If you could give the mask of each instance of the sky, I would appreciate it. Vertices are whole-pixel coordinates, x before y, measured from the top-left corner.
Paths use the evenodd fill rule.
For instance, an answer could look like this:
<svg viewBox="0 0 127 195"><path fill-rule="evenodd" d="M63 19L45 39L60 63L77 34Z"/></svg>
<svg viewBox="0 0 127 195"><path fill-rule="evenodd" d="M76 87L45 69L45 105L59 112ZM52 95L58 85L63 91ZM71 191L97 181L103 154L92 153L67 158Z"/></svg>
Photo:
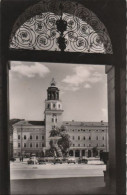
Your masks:
<svg viewBox="0 0 127 195"><path fill-rule="evenodd" d="M55 78L56 84L60 91L60 99L62 100L64 112L63 113L63 121L69 121L73 120L78 121L103 121L107 122L107 76L105 73L105 66L95 65L68 64L52 63L25 62L11 61L11 69L9 73L9 85L10 107L10 118L16 118L28 120L44 120L45 99L47 98L47 89L50 85L52 78Z"/></svg>

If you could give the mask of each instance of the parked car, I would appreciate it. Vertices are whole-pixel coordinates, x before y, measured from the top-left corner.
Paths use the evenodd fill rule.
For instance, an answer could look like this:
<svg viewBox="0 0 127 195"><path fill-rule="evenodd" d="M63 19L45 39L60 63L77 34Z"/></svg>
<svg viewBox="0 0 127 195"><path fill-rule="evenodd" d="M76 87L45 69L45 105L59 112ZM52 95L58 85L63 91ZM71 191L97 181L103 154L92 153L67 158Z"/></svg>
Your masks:
<svg viewBox="0 0 127 195"><path fill-rule="evenodd" d="M43 158L39 158L38 161L39 164L46 164L46 162Z"/></svg>
<svg viewBox="0 0 127 195"><path fill-rule="evenodd" d="M37 157L32 157L26 162L29 164L37 164L38 162L39 161L35 158Z"/></svg>
<svg viewBox="0 0 127 195"><path fill-rule="evenodd" d="M56 163L62 164L63 163L61 159L55 159L54 162L54 164L58 164Z"/></svg>
<svg viewBox="0 0 127 195"><path fill-rule="evenodd" d="M87 164L88 162L88 160L86 159L79 159L78 162L79 164L83 163L81 164Z"/></svg>
<svg viewBox="0 0 127 195"><path fill-rule="evenodd" d="M75 164L76 162L75 158L69 158L67 162L68 164L73 163Z"/></svg>
<svg viewBox="0 0 127 195"><path fill-rule="evenodd" d="M16 162L16 158L12 157L11 156L10 161L14 162L15 160Z"/></svg>

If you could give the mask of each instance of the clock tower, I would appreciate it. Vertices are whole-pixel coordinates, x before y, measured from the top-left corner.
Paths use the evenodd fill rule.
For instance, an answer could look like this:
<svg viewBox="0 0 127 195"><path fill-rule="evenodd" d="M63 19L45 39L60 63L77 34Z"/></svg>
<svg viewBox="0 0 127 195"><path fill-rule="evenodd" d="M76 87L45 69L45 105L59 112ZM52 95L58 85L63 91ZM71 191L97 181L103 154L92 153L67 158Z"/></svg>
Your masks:
<svg viewBox="0 0 127 195"><path fill-rule="evenodd" d="M59 90L56 86L56 82L55 82L54 78L53 78L50 84L50 87L48 87L47 92L47 99L45 101L45 113L44 111L45 118L45 122L46 138L46 149L49 149L50 145L49 146L50 136L50 131L55 127L61 127L63 121L62 120L62 114L63 112L61 99L60 101L59 96Z"/></svg>

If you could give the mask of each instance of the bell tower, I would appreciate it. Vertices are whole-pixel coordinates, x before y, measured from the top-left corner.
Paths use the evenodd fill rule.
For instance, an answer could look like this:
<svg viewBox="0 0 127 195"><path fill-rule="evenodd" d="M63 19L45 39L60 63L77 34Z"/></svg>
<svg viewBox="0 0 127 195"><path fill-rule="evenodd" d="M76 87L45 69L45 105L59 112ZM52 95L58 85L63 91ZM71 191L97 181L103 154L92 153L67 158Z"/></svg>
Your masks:
<svg viewBox="0 0 127 195"><path fill-rule="evenodd" d="M44 111L45 118L45 122L46 138L46 149L50 148L49 147L50 135L50 131L55 127L53 126L58 127L60 127L61 126L63 121L62 120L62 114L63 112L61 99L60 101L59 96L59 92L60 90L56 87L56 83L54 79L55 78L53 78L50 84L50 87L48 87L47 92L47 99L45 101L45 113Z"/></svg>

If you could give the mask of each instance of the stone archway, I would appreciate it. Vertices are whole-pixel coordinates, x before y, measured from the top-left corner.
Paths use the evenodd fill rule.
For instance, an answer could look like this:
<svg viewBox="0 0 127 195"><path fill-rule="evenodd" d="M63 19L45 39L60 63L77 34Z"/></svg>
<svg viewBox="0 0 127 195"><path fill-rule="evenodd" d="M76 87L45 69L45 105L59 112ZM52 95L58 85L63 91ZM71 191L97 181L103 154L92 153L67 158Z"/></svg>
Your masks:
<svg viewBox="0 0 127 195"><path fill-rule="evenodd" d="M75 150L75 157L80 157L80 150Z"/></svg>
<svg viewBox="0 0 127 195"><path fill-rule="evenodd" d="M91 150L88 150L88 158L91 157Z"/></svg>
<svg viewBox="0 0 127 195"><path fill-rule="evenodd" d="M73 156L74 153L73 150L70 150L69 152L69 156Z"/></svg>
<svg viewBox="0 0 127 195"><path fill-rule="evenodd" d="M99 6L96 7L96 3L101 3L98 1L92 1L96 8L100 14L101 18L108 24L108 29L111 28L110 34L112 39L114 52L113 59L113 66L114 66L110 72L111 74L114 70L114 78L113 82L117 88L111 88L116 90L112 92L110 102L111 107L111 111L110 116L112 116L111 120L111 139L112 153L111 151L110 156L112 163L110 170L110 181L116 183L117 189L117 194L124 193L125 187L126 187L124 179L125 173L125 148L124 150L125 144L125 128L126 120L124 116L125 110L124 106L126 100L125 93L125 76L124 72L125 68L125 61L124 59L126 55L124 52L125 47L124 30L124 17L126 6L123 2L117 1L112 1L112 3L106 2L106 6L103 6L105 12L101 14L101 10ZM2 35L2 56L3 58L1 62L1 69L2 73L1 78L2 83L1 92L1 99L2 105L0 108L3 117L1 119L1 144L0 150L2 158L1 159L1 166L4 172L1 171L2 185L3 191L6 191L8 185L8 193L9 191L9 168L8 157L4 154L7 153L7 147L3 148L8 142L8 132L7 134L8 126L7 128L8 122L8 95L7 82L8 72L7 68L8 64L8 60L12 60L12 57L8 56L8 51L9 51L7 43L8 37L9 37L7 32L10 32L10 27L12 30L12 23L14 23L14 18L17 18L18 13L20 15L21 12L18 10L15 11L16 6L15 5L16 1L12 1L14 6L10 6L9 1L3 1L2 10L3 8L2 19L3 28ZM22 4L26 1L19 0L18 2L21 7L23 7ZM14 16L9 20L10 13ZM112 108L112 102L113 98L115 101ZM108 64L106 60L101 60L105 63ZM106 12L110 15L106 18ZM6 21L3 20L4 16L6 17ZM23 24L26 19L24 21L19 24ZM33 4L33 0L30 4L31 5ZM14 7L14 8L10 9L10 7ZM30 13L34 15L34 12ZM19 60L19 56L16 60ZM4 173L7 169L6 174ZM17 15L15 14L17 11ZM19 26L16 27L19 28ZM121 167L121 169L118 168Z"/></svg>

